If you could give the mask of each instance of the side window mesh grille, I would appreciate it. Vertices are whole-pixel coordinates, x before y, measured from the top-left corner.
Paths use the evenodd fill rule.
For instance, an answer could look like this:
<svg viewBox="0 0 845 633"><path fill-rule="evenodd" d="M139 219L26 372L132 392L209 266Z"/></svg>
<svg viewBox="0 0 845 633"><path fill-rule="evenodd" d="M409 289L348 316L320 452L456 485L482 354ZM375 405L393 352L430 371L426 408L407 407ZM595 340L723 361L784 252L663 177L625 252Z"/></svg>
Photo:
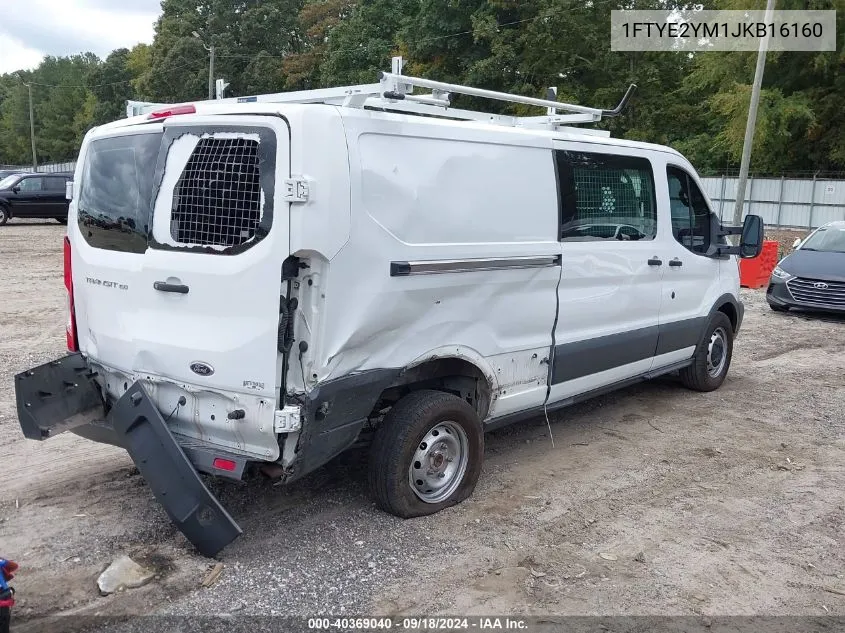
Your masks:
<svg viewBox="0 0 845 633"><path fill-rule="evenodd" d="M242 244L253 238L261 218L261 195L259 165L258 141L244 138L201 138L194 150L175 188L171 221L171 236L176 242L197 245L234 246Z"/></svg>

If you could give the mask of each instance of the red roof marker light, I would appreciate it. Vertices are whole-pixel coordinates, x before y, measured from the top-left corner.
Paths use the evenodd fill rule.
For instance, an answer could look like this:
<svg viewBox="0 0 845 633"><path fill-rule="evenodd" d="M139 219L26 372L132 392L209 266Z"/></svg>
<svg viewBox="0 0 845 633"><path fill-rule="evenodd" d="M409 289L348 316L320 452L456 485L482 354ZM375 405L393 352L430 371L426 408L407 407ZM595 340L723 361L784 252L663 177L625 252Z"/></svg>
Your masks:
<svg viewBox="0 0 845 633"><path fill-rule="evenodd" d="M192 104L187 104L185 105L176 105L163 110L154 111L148 115L147 119L155 119L166 118L171 116L187 114L196 114L196 107Z"/></svg>

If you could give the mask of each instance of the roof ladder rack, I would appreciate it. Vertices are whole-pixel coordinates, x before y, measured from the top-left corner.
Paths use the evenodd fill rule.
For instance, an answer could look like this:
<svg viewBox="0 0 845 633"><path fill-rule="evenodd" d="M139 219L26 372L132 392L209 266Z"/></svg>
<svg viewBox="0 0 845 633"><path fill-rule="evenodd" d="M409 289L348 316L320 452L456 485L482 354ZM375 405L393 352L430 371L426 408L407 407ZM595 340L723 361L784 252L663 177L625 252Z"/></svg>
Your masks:
<svg viewBox="0 0 845 633"><path fill-rule="evenodd" d="M402 74L403 57L393 57L391 72L380 72L379 83L333 88L228 98L213 100L214 104L235 103L320 103L352 108L371 108L463 120L471 120L506 126L539 129L560 129L566 125L595 123L605 118L617 117L622 113L636 89L636 84L631 84L617 106L611 110L590 107L556 101L557 88L550 88L546 99L542 99L431 80ZM451 94L459 94L504 102L546 108L546 114L538 116L514 116L451 108ZM144 104L133 102L132 114L139 114L153 109L162 104ZM610 135L607 131L573 128L576 133ZM414 94L415 87L430 91L423 94Z"/></svg>

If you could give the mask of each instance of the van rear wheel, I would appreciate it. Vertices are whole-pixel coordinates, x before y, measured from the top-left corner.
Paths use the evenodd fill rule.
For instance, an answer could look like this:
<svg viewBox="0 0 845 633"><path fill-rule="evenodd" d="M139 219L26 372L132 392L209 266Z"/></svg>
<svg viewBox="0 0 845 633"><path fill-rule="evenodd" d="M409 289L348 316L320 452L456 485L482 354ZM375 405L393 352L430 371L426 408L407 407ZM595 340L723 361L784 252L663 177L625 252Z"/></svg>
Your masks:
<svg viewBox="0 0 845 633"><path fill-rule="evenodd" d="M371 493L380 508L399 517L406 518L428 515L461 502L472 494L480 475L483 460L484 442L482 423L474 410L466 402L451 394L430 390L421 390L410 394L399 401L388 413L376 433L370 450L369 483Z"/></svg>
<svg viewBox="0 0 845 633"><path fill-rule="evenodd" d="M719 388L724 381L729 369L732 357L733 343L733 327L729 318L723 312L716 312L709 321L705 335L696 349L693 359L693 363L680 371L680 378L685 386L696 391L709 392Z"/></svg>

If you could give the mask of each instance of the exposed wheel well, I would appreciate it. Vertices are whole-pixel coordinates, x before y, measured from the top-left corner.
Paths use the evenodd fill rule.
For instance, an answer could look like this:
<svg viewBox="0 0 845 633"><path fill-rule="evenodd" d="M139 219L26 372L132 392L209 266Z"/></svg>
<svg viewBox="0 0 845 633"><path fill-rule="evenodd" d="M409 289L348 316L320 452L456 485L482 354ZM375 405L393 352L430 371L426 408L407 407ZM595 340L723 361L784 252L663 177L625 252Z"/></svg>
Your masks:
<svg viewBox="0 0 845 633"><path fill-rule="evenodd" d="M727 316L731 323L733 329L735 334L737 327L738 316L736 308L731 302L726 302L719 306L718 311L723 313Z"/></svg>
<svg viewBox="0 0 845 633"><path fill-rule="evenodd" d="M491 386L483 372L476 366L467 360L455 358L440 358L427 361L404 371L394 383L382 392L377 402L372 415L377 417L407 394L422 389L432 389L451 393L464 400L474 408L480 419L484 419L489 411L492 395Z"/></svg>

